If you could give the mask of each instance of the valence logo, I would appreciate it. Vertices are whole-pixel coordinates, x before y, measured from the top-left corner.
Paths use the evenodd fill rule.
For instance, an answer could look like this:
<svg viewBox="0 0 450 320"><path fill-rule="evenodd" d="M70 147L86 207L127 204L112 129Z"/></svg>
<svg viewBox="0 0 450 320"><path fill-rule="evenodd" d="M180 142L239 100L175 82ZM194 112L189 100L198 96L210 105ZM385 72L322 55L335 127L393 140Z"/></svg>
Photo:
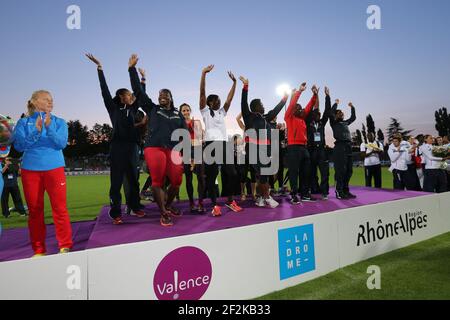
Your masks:
<svg viewBox="0 0 450 320"><path fill-rule="evenodd" d="M278 231L279 251L280 280L282 280L315 270L314 235L313 224L312 224L302 226L284 229Z"/></svg>
<svg viewBox="0 0 450 320"><path fill-rule="evenodd" d="M210 284L212 275L212 265L206 253L195 247L181 247L171 252L165 256L158 266L154 275L153 284L155 294L159 300L199 300L207 290Z"/></svg>

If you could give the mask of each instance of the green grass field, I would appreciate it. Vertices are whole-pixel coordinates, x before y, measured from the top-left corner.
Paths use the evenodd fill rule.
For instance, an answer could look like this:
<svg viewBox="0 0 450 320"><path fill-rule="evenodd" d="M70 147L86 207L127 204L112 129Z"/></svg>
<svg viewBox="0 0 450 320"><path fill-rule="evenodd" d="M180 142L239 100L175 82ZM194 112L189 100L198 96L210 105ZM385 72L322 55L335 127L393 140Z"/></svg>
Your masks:
<svg viewBox="0 0 450 320"><path fill-rule="evenodd" d="M450 232L429 240L404 248L387 253L333 272L324 276L287 289L264 296L258 299L265 300L374 300L397 300L401 299L410 300L422 299L431 300L450 300ZM381 290L368 290L367 285L367 280L370 276L367 272L367 268L372 265L379 266L381 271Z"/></svg>
<svg viewBox="0 0 450 320"><path fill-rule="evenodd" d="M72 222L81 221L92 220L98 215L101 208L105 205L109 205L109 176L71 176L67 177L67 203ZM17 213L13 213L7 220L1 215L0 222L4 229L20 227L25 227L27 224L27 217L19 217ZM361 186L365 184L364 179L364 173L363 168L354 168L354 173L351 180L351 184ZM384 167L383 172L383 187L388 188L392 188L392 175ZM45 211L46 223L53 223L51 215L51 209L49 201L46 195L45 204ZM180 193L180 199L187 199L186 189L184 183L183 183ZM140 182L141 187L145 183L146 175L141 175ZM330 183L334 182L334 172L331 168L330 175ZM194 174L194 191L196 188L196 179ZM14 206L10 198L10 207ZM123 196L123 202L125 201Z"/></svg>

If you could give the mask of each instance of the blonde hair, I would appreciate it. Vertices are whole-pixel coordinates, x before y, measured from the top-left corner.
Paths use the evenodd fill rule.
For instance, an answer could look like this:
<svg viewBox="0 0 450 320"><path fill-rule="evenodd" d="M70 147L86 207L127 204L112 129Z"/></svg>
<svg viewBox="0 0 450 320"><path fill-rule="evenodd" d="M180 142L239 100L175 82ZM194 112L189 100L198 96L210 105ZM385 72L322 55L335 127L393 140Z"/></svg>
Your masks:
<svg viewBox="0 0 450 320"><path fill-rule="evenodd" d="M38 97L39 95L43 94L47 94L51 95L51 93L49 91L45 90L40 90L33 92L33 93L31 97L29 101L28 99L27 107L28 111L28 116L32 116L36 110L36 108L34 104L33 103Z"/></svg>

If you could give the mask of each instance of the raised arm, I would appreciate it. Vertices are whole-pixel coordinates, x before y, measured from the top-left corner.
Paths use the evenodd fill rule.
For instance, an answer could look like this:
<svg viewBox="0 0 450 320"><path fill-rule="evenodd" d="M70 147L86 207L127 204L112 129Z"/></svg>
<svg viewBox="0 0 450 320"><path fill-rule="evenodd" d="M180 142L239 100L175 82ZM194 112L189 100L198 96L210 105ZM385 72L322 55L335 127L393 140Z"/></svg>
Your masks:
<svg viewBox="0 0 450 320"><path fill-rule="evenodd" d="M317 92L316 99L315 103L312 109L309 113L306 118L306 122L309 123L311 123L313 119L314 118L316 113L320 111L320 104L318 92L319 92L320 88L317 88Z"/></svg>
<svg viewBox="0 0 450 320"><path fill-rule="evenodd" d="M146 92L146 71L144 69L140 68L138 68L139 73L141 76L141 86L144 93Z"/></svg>
<svg viewBox="0 0 450 320"><path fill-rule="evenodd" d="M227 97L227 99L224 105L224 108L227 113L229 109L235 93L236 88L236 84L237 82L235 77L231 71L228 71L228 75L233 82L233 84Z"/></svg>
<svg viewBox="0 0 450 320"><path fill-rule="evenodd" d="M332 125L335 123L336 123L336 115L338 106L340 101L338 100L340 99L336 99L334 104L331 108L329 114L329 118L331 126Z"/></svg>
<svg viewBox="0 0 450 320"><path fill-rule="evenodd" d="M325 108L324 112L322 116L321 123L324 128L325 126L328 121L330 115L331 109L331 101L329 89L328 87L325 87L325 93L326 97L325 104Z"/></svg>
<svg viewBox="0 0 450 320"><path fill-rule="evenodd" d="M294 116L295 111L297 103L300 97L302 92L306 90L306 82L305 82L303 83L302 83L298 91L294 91L296 92L294 93L287 110L285 114L284 120L286 121Z"/></svg>
<svg viewBox="0 0 450 320"><path fill-rule="evenodd" d="M200 100L199 102L200 110L204 109L206 106L206 74L212 71L214 67L214 65L209 65L202 70L201 80L200 87Z"/></svg>
<svg viewBox="0 0 450 320"><path fill-rule="evenodd" d="M248 79L247 79L242 76L239 79L242 81L243 85L242 95L241 102L241 114L244 120L244 122L246 122L248 117L251 113L248 103L248 89L249 83Z"/></svg>
<svg viewBox="0 0 450 320"><path fill-rule="evenodd" d="M351 114L350 118L345 121L349 125L353 123L356 119L355 107L353 105L351 101L348 105L351 109Z"/></svg>
<svg viewBox="0 0 450 320"><path fill-rule="evenodd" d="M156 106L146 93L143 88L140 81L138 73L136 69L136 66L139 59L134 53L130 58L129 63L129 70L130 80L133 92L136 98L140 100L140 105L145 112L149 115L152 108L156 107Z"/></svg>
<svg viewBox="0 0 450 320"><path fill-rule="evenodd" d="M245 126L243 121L242 120L242 111L241 114L240 112L236 118L236 120L238 124L241 129L241 130L245 131Z"/></svg>
<svg viewBox="0 0 450 320"><path fill-rule="evenodd" d="M89 53L85 55L85 56L95 64L97 65L98 74L100 85L101 91L105 106L107 109L110 114L113 108L114 108L114 104L113 99L109 90L104 74L101 62L91 54Z"/></svg>
<svg viewBox="0 0 450 320"><path fill-rule="evenodd" d="M310 113L311 113L312 109L316 104L318 98L318 94L319 90L314 84L313 87L311 89L313 93L313 95L306 107L305 106L304 118L307 118Z"/></svg>
<svg viewBox="0 0 450 320"><path fill-rule="evenodd" d="M265 120L269 122L271 121L276 118L276 117L282 109L286 104L289 97L288 93L285 93L285 94L281 101L270 111L268 113L265 118L267 119Z"/></svg>

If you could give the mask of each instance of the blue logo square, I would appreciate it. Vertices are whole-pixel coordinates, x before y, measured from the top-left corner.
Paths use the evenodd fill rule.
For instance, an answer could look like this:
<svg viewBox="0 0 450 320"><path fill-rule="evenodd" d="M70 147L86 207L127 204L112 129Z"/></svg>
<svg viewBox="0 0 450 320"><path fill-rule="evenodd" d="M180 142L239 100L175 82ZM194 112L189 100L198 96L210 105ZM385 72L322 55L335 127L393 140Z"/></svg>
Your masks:
<svg viewBox="0 0 450 320"><path fill-rule="evenodd" d="M278 230L279 252L280 280L286 279L315 270L314 236L313 224Z"/></svg>

